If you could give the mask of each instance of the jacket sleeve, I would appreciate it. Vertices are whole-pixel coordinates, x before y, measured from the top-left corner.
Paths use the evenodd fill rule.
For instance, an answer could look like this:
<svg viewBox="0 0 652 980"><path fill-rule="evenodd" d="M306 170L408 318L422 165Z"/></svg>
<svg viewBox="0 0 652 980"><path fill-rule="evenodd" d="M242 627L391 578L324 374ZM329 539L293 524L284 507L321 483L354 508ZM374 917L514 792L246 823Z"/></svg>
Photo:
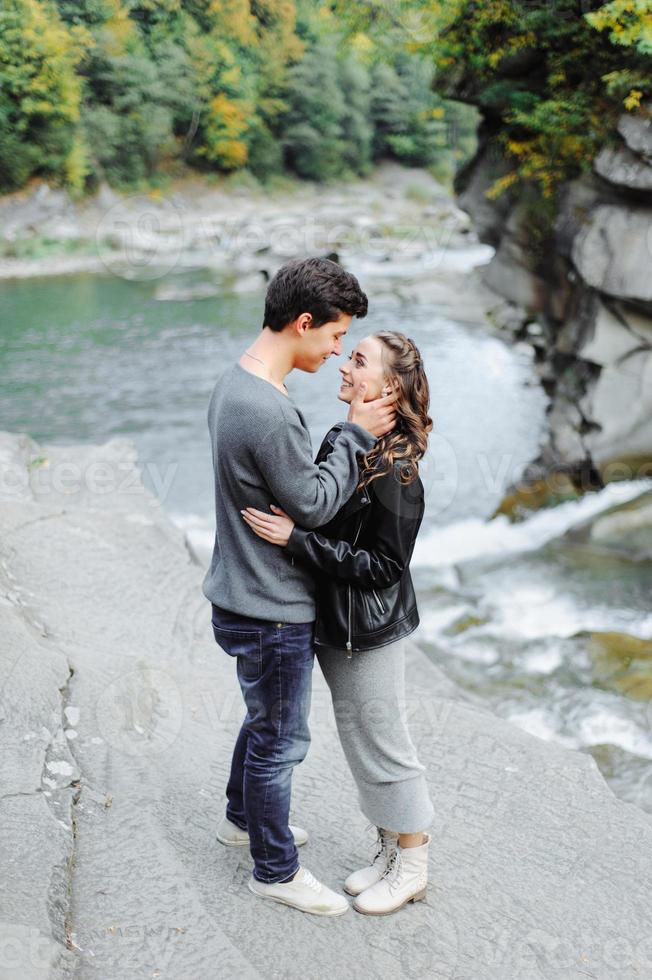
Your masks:
<svg viewBox="0 0 652 980"><path fill-rule="evenodd" d="M371 449L377 440L372 434L355 423L345 422L334 446L327 458L318 464L313 461L309 433L291 413L284 413L255 445L254 454L258 467L273 498L296 522L307 528L317 527L328 522L353 493L358 481L358 453L363 455Z"/></svg>
<svg viewBox="0 0 652 980"><path fill-rule="evenodd" d="M342 582L355 584L362 588L386 588L399 581L409 564L424 511L424 486L419 478L407 485L401 484L396 475L392 473L376 479L373 520L374 534L373 547L369 549L354 547L346 541L327 537L317 531L305 529L295 525L284 551L299 559L314 571L324 574Z"/></svg>

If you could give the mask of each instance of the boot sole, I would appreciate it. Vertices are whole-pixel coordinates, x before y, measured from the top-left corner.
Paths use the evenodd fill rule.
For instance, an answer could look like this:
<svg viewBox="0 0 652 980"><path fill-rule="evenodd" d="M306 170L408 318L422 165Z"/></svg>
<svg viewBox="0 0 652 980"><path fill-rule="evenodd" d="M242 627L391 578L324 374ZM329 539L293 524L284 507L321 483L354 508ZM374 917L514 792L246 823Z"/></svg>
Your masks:
<svg viewBox="0 0 652 980"><path fill-rule="evenodd" d="M354 903L352 903L354 909L362 914L379 916L391 914L399 910L409 903L426 899L426 889L423 890L408 898L399 905L390 909L382 911L371 911L360 908Z"/></svg>
<svg viewBox="0 0 652 980"><path fill-rule="evenodd" d="M275 902L308 914L332 917L344 914L350 909L348 902L345 908L327 911L318 910L303 908L278 896L264 895L260 893L252 886L251 881L248 881L247 886L252 893L257 897L266 900Z"/></svg>

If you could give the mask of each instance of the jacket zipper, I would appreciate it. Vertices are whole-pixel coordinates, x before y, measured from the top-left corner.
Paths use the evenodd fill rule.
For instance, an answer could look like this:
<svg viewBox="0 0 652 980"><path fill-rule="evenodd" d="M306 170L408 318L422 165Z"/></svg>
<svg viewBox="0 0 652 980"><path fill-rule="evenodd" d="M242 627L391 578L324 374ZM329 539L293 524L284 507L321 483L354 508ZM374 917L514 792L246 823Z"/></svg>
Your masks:
<svg viewBox="0 0 652 980"><path fill-rule="evenodd" d="M380 598L375 590L372 590L372 593L375 599L381 613L385 613L385 610L380 599Z"/></svg>
<svg viewBox="0 0 652 980"><path fill-rule="evenodd" d="M350 583L348 586L348 637L346 645L347 651L347 657L349 660L352 656L351 628L352 591ZM361 515L352 545L353 548L357 541L362 525L362 517Z"/></svg>

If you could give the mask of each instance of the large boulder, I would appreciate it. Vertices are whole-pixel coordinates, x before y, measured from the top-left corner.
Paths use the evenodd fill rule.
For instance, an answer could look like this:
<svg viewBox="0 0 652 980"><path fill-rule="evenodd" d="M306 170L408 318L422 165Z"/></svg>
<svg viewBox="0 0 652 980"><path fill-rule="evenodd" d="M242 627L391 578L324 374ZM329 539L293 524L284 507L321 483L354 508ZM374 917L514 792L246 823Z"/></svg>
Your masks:
<svg viewBox="0 0 652 980"><path fill-rule="evenodd" d="M599 152L594 165L597 173L606 180L616 185L635 190L646 191L652 191L652 166L626 147L619 148L605 147Z"/></svg>
<svg viewBox="0 0 652 980"><path fill-rule="evenodd" d="M496 247L501 240L505 223L508 218L513 202L510 193L504 193L495 198L487 196L487 192L496 180L508 173L509 167L503 156L496 152L495 144L482 138L482 126L479 135L480 142L475 156L456 174L455 185L458 206L469 214L473 222L475 231L481 241Z"/></svg>
<svg viewBox="0 0 652 980"><path fill-rule="evenodd" d="M614 297L652 304L652 208L610 204L597 206L592 212L585 226L580 230L573 243L572 256L574 264L585 283L602 292Z"/></svg>
<svg viewBox="0 0 652 980"><path fill-rule="evenodd" d="M652 353L652 320L618 303L608 306L599 299L594 309L594 317L590 334L585 336L577 348L577 353L582 359L594 362L602 367L612 367L626 361L628 356L640 349L649 349Z"/></svg>
<svg viewBox="0 0 652 980"><path fill-rule="evenodd" d="M651 493L613 512L598 516L590 525L590 540L602 546L613 548L617 552L637 560L652 560L652 494Z"/></svg>
<svg viewBox="0 0 652 980"><path fill-rule="evenodd" d="M491 290L504 297L511 303L528 311L540 311L545 309L550 297L550 290L544 279L532 270L532 259L529 251L528 242L527 214L523 207L513 206L505 217L496 252L491 259L481 270L483 283Z"/></svg>
<svg viewBox="0 0 652 980"><path fill-rule="evenodd" d="M652 456L652 350L640 350L627 355L621 360L603 369L593 386L581 401L582 411L600 428L594 428L584 437L584 441L595 463L601 464L615 458L634 455Z"/></svg>
<svg viewBox="0 0 652 980"><path fill-rule="evenodd" d="M641 115L633 115L629 113L625 113L620 116L617 126L618 131L628 148L650 162L652 162L652 112L649 108Z"/></svg>

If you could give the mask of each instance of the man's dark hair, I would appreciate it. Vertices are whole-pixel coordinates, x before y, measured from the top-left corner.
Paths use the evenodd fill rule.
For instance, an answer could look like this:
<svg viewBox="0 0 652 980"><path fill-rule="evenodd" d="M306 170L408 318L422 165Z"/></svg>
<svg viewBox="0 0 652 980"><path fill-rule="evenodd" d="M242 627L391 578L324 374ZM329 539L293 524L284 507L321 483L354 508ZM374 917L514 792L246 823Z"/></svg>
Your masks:
<svg viewBox="0 0 652 980"><path fill-rule="evenodd" d="M267 326L277 333L303 313L311 313L314 327L319 327L328 322L338 320L342 313L361 318L367 315L368 300L355 276L344 270L338 263L326 258L313 257L303 260L294 260L281 267L269 283L266 294L263 327Z"/></svg>

